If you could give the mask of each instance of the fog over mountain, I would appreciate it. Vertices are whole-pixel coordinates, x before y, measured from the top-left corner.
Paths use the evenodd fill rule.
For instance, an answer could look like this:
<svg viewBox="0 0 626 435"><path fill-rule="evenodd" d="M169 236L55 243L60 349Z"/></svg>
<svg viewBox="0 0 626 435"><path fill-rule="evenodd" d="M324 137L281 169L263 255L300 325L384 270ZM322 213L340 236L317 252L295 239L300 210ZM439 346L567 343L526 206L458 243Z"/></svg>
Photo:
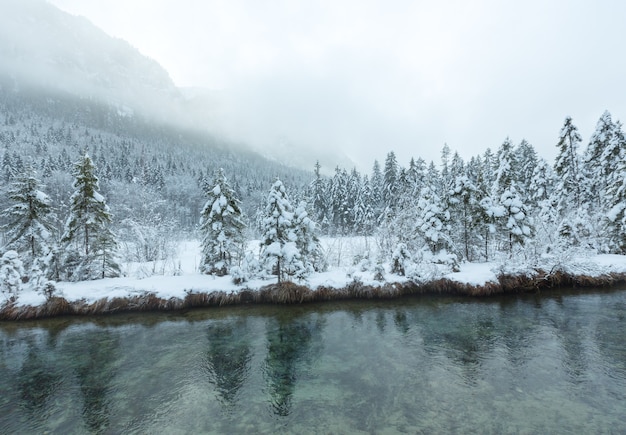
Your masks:
<svg viewBox="0 0 626 435"><path fill-rule="evenodd" d="M612 0L582 1L567 0L508 2L497 0L458 1L366 0L275 0L267 3L250 0L192 0L164 1L142 0L48 0L69 13L84 16L110 34L126 40L167 68L176 85L211 88L216 102L210 113L211 129L265 150L287 143L290 156L309 150L346 153L363 170L371 170L373 159L381 160L392 149L404 165L413 157L440 162L440 150L446 143L466 160L488 148L495 149L508 137L516 144L526 138L545 159L556 157L559 128L566 116L571 116L587 140L604 110L609 110L618 120L625 117L626 107L619 91L626 71L626 60L621 56L626 4Z"/></svg>
<svg viewBox="0 0 626 435"><path fill-rule="evenodd" d="M2 59L0 71L11 76L16 86L35 85L65 92L84 97L102 100L126 110L144 110L163 116L168 112L163 105L181 101L183 96L174 85L168 74L157 62L142 55L125 41L111 38L84 18L72 16L59 10L50 4L36 0L4 0L3 12L0 16L0 52Z"/></svg>
<svg viewBox="0 0 626 435"><path fill-rule="evenodd" d="M143 55L126 41L111 37L83 17L71 15L42 0L2 0L2 13L0 17L0 75L4 78L3 82L17 92L26 88L59 92L90 100L103 102L116 108L121 116L142 116L153 122L176 126L210 134L232 144L238 142L237 147L251 148L242 142L240 137L234 143L214 119L217 112L223 109L223 103L219 93L200 88L177 88L166 70L154 60ZM351 162L335 153L317 155L315 149L296 154L284 152L284 141L277 137L275 150L256 149L264 156L295 166L310 169L317 158L329 169L338 164L349 166Z"/></svg>

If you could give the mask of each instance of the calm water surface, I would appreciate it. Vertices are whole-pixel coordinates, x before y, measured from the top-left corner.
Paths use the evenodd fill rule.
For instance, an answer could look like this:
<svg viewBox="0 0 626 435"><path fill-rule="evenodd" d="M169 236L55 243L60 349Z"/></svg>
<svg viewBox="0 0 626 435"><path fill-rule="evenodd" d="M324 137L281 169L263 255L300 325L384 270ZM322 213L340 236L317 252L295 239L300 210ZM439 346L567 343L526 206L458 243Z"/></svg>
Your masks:
<svg viewBox="0 0 626 435"><path fill-rule="evenodd" d="M57 319L32 323L0 324L0 434L46 433L376 433L626 433L626 290L607 292L483 299L419 298L393 301L330 303L322 305L222 308L171 315L129 315L88 319Z"/></svg>

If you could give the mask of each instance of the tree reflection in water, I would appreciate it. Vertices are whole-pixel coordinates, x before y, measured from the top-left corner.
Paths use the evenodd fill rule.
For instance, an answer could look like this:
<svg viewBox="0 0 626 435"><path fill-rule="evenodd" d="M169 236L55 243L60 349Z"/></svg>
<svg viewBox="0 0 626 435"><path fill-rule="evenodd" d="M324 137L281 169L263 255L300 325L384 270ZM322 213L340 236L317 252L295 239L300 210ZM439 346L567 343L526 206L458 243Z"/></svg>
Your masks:
<svg viewBox="0 0 626 435"><path fill-rule="evenodd" d="M77 378L83 398L83 406L82 415L87 428L93 432L100 433L105 432L110 423L111 401L109 393L111 389L110 383L115 374L114 365L119 359L118 351L119 345L119 337L108 330L94 329L86 331L72 342L67 350L76 356L71 363Z"/></svg>
<svg viewBox="0 0 626 435"><path fill-rule="evenodd" d="M222 404L230 406L236 403L238 393L248 377L252 355L250 348L248 327L245 316L210 324L208 330L209 349L205 355L202 365L208 376L209 381L215 388L219 399Z"/></svg>
<svg viewBox="0 0 626 435"><path fill-rule="evenodd" d="M323 328L323 321L317 315L309 315L305 317L293 317L289 318L279 315L269 320L267 326L267 355L264 367L264 372L268 385L272 409L275 414L281 416L288 416L291 411L293 396L298 379L302 376L306 363L310 364L319 353L319 346L321 346L321 335Z"/></svg>
<svg viewBox="0 0 626 435"><path fill-rule="evenodd" d="M55 367L54 362L49 360L50 350L46 344L48 340L38 340L30 339L28 342L28 350L24 362L17 375L15 380L17 389L19 390L19 406L25 409L32 420L33 427L40 427L44 425L50 414L48 403L54 397L62 382L63 378L59 370Z"/></svg>

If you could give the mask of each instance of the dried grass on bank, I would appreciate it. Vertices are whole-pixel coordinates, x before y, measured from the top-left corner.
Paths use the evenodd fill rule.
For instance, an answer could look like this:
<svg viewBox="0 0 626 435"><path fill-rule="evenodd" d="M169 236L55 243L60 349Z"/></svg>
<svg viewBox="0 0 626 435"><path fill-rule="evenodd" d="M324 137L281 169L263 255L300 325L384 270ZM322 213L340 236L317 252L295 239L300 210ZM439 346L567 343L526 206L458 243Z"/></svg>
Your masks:
<svg viewBox="0 0 626 435"><path fill-rule="evenodd" d="M257 290L244 289L237 293L218 291L207 293L197 293L189 292L184 299L175 298L163 299L151 293L125 298L105 298L89 304L84 301L69 302L62 297L53 297L41 306L16 306L15 301L8 301L0 310L0 320L25 320L72 315L102 315L125 312L141 312L172 311L206 307L247 304L280 304L285 305L338 300L359 299L392 299L412 295L444 295L478 297L507 294L535 293L545 289L572 288L610 287L626 283L626 274L611 274L594 277L586 275L573 275L560 271L549 273L538 271L534 276L522 276L500 275L497 283L491 282L478 286L453 281L444 278L425 283L384 283L380 285L368 285L356 280L341 288L320 287L313 289L290 282L269 285Z"/></svg>

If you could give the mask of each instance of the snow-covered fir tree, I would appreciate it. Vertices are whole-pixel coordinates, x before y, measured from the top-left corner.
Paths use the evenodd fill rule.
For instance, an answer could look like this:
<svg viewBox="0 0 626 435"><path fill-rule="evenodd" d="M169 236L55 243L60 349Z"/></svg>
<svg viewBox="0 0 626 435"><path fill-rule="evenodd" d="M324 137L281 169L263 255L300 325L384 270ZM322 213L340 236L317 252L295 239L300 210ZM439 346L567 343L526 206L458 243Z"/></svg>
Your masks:
<svg viewBox="0 0 626 435"><path fill-rule="evenodd" d="M507 138L498 150L497 159L498 166L492 190L491 197L496 200L492 203L488 214L494 219L495 227L502 241L501 247L512 257L514 245L518 244L523 245L525 241L531 234L531 224L527 206L524 202L525 195L519 193L517 185L515 181L518 175L515 170L517 163L510 140Z"/></svg>
<svg viewBox="0 0 626 435"><path fill-rule="evenodd" d="M17 297L22 287L22 278L24 275L24 270L22 261L21 261L17 252L13 250L8 250L0 258L0 292L9 297Z"/></svg>
<svg viewBox="0 0 626 435"><path fill-rule="evenodd" d="M557 208L558 198L555 192L558 181L550 164L543 159L539 159L533 173L529 187L528 198L533 207L531 212L535 226L536 235L535 239L538 253L550 252L556 244L556 231L560 220Z"/></svg>
<svg viewBox="0 0 626 435"><path fill-rule="evenodd" d="M375 159L372 169L372 174L370 178L371 194L371 199L373 212L375 216L376 223L379 223L384 208L383 201L383 189L384 181L379 162Z"/></svg>
<svg viewBox="0 0 626 435"><path fill-rule="evenodd" d="M294 276L299 278L304 276L307 272L297 245L298 236L294 220L294 211L289 199L284 184L277 178L270 190L267 200L262 223L261 262L267 272L277 276L279 283L289 277Z"/></svg>
<svg viewBox="0 0 626 435"><path fill-rule="evenodd" d="M245 226L239 200L226 178L223 169L219 168L216 173L213 182L207 190L208 199L201 213L200 230L202 237L202 257L200 269L203 273L214 274L220 276L228 274L231 266L236 265L245 242L244 232Z"/></svg>
<svg viewBox="0 0 626 435"><path fill-rule="evenodd" d="M387 154L383 174L382 199L387 213L391 213L396 208L398 191L400 190L399 185L399 169L395 153L392 151Z"/></svg>
<svg viewBox="0 0 626 435"><path fill-rule="evenodd" d="M611 150L610 154L614 156L613 168L611 173L607 177L607 183L605 199L607 213L606 216L607 225L606 226L607 248L610 252L622 254L626 254L626 138L619 122L618 123L608 148Z"/></svg>
<svg viewBox="0 0 626 435"><path fill-rule="evenodd" d="M615 127L609 112L605 111L597 122L595 130L585 151L583 158L583 170L585 178L585 184L580 188L584 188L584 200L600 208L603 205L608 179L613 172L614 164L619 156L614 154L615 150L609 150L609 145L616 142L613 139Z"/></svg>
<svg viewBox="0 0 626 435"><path fill-rule="evenodd" d="M427 185L422 191L417 202L414 218L415 220L415 234L423 240L430 251L434 256L445 250L448 252L452 251L451 247L452 243L449 234L449 227L450 213L445 208L436 192L434 187Z"/></svg>
<svg viewBox="0 0 626 435"><path fill-rule="evenodd" d="M480 206L479 201L478 189L466 174L460 174L455 177L455 183L451 192L449 201L450 207L450 214L452 218L452 228L453 238L457 241L457 245L460 249L461 257L470 262L474 257L473 247L477 245L476 241L478 225L479 211Z"/></svg>
<svg viewBox="0 0 626 435"><path fill-rule="evenodd" d="M327 230L327 228L329 221L327 217L328 209L328 198L326 194L327 188L326 180L322 177L320 164L318 160L314 167L314 179L310 185L310 195L316 221L320 224L322 230Z"/></svg>
<svg viewBox="0 0 626 435"><path fill-rule="evenodd" d="M532 221L520 195L517 192L515 185L512 185L502 194L499 200L503 212L500 221L505 233L506 249L509 253L509 257L513 257L513 250L516 245L523 245L531 238L533 229Z"/></svg>
<svg viewBox="0 0 626 435"><path fill-rule="evenodd" d="M98 192L99 184L94 165L89 155L85 153L74 165L73 173L74 177L73 187L75 190L70 199L70 213L65 225L65 230L61 240L66 246L65 275L73 281L119 276L120 269L116 259L117 241L110 228L112 217L104 197Z"/></svg>
<svg viewBox="0 0 626 435"><path fill-rule="evenodd" d="M577 128L573 123L571 117L567 117L561 130L557 144L558 152L554 166L555 172L559 179L559 185L557 190L560 194L559 209L562 214L570 207L578 209L581 204L581 195L582 175L580 171L580 157L578 153L579 144L582 140Z"/></svg>
<svg viewBox="0 0 626 435"><path fill-rule="evenodd" d="M21 175L17 176L11 185L7 194L13 205L2 212L2 217L8 222L3 228L7 240L3 249L7 250L11 249L17 251L27 261L27 268L37 258L48 254L52 241L52 233L54 225L50 198L42 191L43 187L31 166Z"/></svg>
<svg viewBox="0 0 626 435"><path fill-rule="evenodd" d="M304 266L306 275L315 271L319 272L325 270L327 266L319 239L317 235L317 225L309 216L307 210L307 205L305 201L301 201L294 211L293 223L296 235L296 246L300 254L301 260Z"/></svg>
<svg viewBox="0 0 626 435"><path fill-rule="evenodd" d="M533 174L538 162L537 154L533 146L527 141L524 138L514 150L514 161L516 162L517 184L526 197L528 196L531 183L533 178Z"/></svg>

